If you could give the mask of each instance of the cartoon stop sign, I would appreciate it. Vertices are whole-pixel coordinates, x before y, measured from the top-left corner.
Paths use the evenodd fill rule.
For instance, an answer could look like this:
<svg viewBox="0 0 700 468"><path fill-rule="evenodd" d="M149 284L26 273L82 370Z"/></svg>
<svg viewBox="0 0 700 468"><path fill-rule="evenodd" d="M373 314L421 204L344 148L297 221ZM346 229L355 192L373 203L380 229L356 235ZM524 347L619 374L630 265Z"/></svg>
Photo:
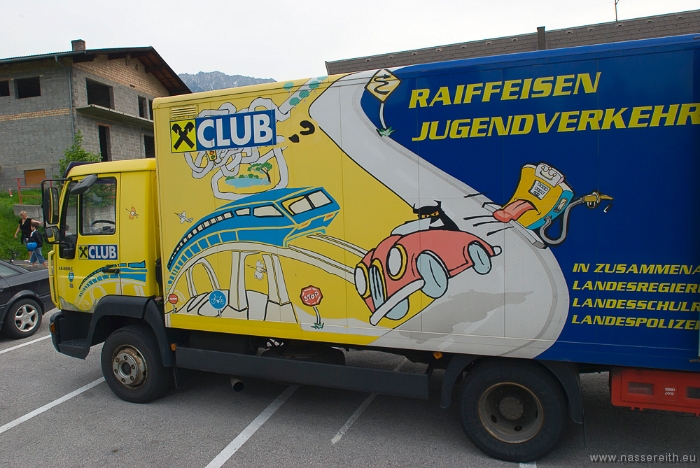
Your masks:
<svg viewBox="0 0 700 468"><path fill-rule="evenodd" d="M314 307L320 304L321 300L323 297L322 293L320 289L314 286L310 285L302 289L300 297L303 303L308 306Z"/></svg>

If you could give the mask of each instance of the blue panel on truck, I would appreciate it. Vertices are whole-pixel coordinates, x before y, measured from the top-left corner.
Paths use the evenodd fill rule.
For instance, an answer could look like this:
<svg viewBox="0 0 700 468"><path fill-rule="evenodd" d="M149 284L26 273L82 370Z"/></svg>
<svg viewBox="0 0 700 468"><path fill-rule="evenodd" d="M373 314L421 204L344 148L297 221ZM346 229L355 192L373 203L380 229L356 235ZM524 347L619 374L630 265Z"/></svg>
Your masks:
<svg viewBox="0 0 700 468"><path fill-rule="evenodd" d="M361 98L362 110L384 139L389 139L426 161L425 172L445 173L466 185L464 198L483 198L484 213L459 212L459 205L440 200L452 217L490 230L484 237L490 243L504 231L517 230L521 238L555 257L568 289L568 312L558 318L565 323L555 343L536 358L545 359L698 371L697 355L700 302L700 245L698 237L700 186L700 41L688 36L414 66L376 74ZM508 264L509 245L503 245L508 273L503 281L528 273L527 265ZM518 335L505 319L506 336ZM506 306L521 299L509 296L505 287ZM416 196L416 203L436 202ZM386 184L397 193L402 189Z"/></svg>

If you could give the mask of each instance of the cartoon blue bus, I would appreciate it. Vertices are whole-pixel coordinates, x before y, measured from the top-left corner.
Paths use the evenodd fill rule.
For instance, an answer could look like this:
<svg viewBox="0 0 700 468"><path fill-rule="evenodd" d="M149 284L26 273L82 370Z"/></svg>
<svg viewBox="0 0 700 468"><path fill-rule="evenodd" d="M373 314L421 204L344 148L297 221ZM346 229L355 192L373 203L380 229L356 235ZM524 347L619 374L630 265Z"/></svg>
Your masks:
<svg viewBox="0 0 700 468"><path fill-rule="evenodd" d="M200 252L221 244L232 242L256 242L286 248L292 240L315 233L324 233L326 228L336 216L340 208L338 204L324 188L318 188L285 188L272 190L249 196L241 200L224 205L195 223L194 227L187 232L176 245L166 265L173 279L188 260Z"/></svg>

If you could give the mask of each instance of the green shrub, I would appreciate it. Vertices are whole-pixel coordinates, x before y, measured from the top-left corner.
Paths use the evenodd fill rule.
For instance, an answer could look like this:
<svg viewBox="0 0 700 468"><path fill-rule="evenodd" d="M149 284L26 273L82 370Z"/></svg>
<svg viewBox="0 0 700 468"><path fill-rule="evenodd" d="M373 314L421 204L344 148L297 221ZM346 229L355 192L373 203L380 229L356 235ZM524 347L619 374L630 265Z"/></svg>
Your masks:
<svg viewBox="0 0 700 468"><path fill-rule="evenodd" d="M83 138L82 132L78 130L74 135L73 144L63 152L65 157L59 160L59 166L60 174L56 177L63 177L69 164L72 162L99 162L102 160L100 154L91 153L82 148Z"/></svg>

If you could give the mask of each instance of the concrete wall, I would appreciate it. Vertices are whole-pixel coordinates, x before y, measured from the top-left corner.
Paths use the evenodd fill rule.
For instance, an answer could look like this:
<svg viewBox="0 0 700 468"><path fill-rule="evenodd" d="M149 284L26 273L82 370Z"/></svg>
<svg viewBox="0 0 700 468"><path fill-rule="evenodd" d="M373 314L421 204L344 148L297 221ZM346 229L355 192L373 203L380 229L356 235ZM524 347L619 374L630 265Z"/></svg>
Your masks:
<svg viewBox="0 0 700 468"><path fill-rule="evenodd" d="M63 151L72 143L72 133L69 104L68 72L53 60L43 60L35 62L14 64L0 67L0 80L10 79L10 96L0 98L0 176L0 189L17 186L15 178L23 178L25 170L44 169L48 177L58 172L58 161L63 155ZM21 78L36 77L40 78L41 96L17 99L15 80Z"/></svg>
<svg viewBox="0 0 700 468"><path fill-rule="evenodd" d="M151 101L157 96L168 96L168 91L156 78L146 73L145 68L138 59L125 58L110 60L105 55L97 57L94 61L74 64L74 99L76 107L88 106L86 79L112 87L113 110L134 116L139 116L139 96ZM100 153L98 126L108 126L110 135L111 160L133 159L145 157L143 135L153 136L153 131L140 126L124 124L107 119L100 119L78 114L76 121L76 129L80 130L84 137L84 149L96 153Z"/></svg>

